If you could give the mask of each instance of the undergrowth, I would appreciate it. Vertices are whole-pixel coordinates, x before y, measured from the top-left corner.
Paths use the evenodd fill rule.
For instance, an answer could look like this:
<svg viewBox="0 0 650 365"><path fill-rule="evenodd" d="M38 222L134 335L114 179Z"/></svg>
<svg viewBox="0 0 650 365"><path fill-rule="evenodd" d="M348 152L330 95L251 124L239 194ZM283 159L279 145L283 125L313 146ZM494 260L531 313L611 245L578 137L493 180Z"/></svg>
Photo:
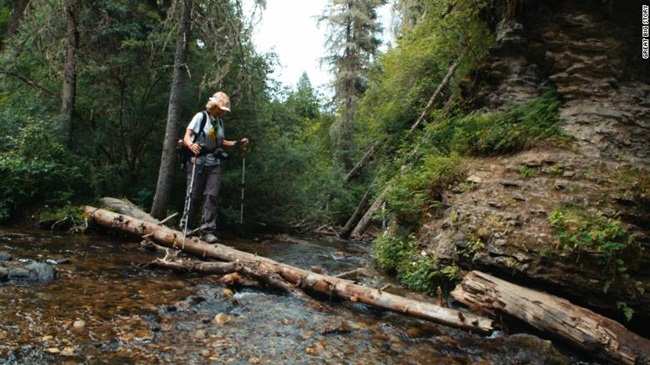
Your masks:
<svg viewBox="0 0 650 365"><path fill-rule="evenodd" d="M425 128L421 144L416 147L407 144L401 151L401 173L393 178L386 199L389 212L393 215L395 224L414 232L423 224L423 220L444 208L444 192L462 184L467 174L464 158L469 157L515 153L530 148L539 142L562 137L558 124L558 109L561 103L556 91L547 91L544 95L527 103L515 106L507 111L496 113L472 113L468 115L450 117ZM376 252L375 257L380 267L394 271L404 286L433 295L444 281L448 283L455 274L453 267L441 267L435 258L421 254L415 246L413 238L386 236L376 240L375 245ZM527 175L534 172L524 171Z"/></svg>
<svg viewBox="0 0 650 365"><path fill-rule="evenodd" d="M418 247L413 234L388 234L374 240L374 258L381 269L396 275L401 284L406 288L433 296L440 295L457 283L459 268L454 265L441 265L436 258Z"/></svg>
<svg viewBox="0 0 650 365"><path fill-rule="evenodd" d="M437 124L432 124L427 127L430 143L443 150L465 156L488 156L515 153L531 147L540 141L555 138L561 138L560 128L558 124L559 116L558 109L562 103L556 91L551 90L545 92L542 96L526 103L517 105L506 111L494 113L475 112L446 119Z"/></svg>
<svg viewBox="0 0 650 365"><path fill-rule="evenodd" d="M549 217L549 223L555 230L555 236L557 243L556 248L578 261L588 264L594 264L601 268L606 279L602 290L607 293L615 283L621 286L622 291L628 288L643 294L643 286L635 283L629 274L629 266L636 256L640 248L634 236L626 230L620 219L601 216L589 211L571 207L554 209ZM618 306L628 321L632 318L633 310L621 302Z"/></svg>

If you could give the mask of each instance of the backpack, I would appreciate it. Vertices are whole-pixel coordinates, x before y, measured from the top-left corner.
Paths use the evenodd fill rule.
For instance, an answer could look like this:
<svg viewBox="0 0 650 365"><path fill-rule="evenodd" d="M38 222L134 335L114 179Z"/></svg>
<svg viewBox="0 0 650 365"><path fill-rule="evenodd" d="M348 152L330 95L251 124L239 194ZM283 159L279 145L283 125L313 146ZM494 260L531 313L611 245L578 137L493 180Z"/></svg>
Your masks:
<svg viewBox="0 0 650 365"><path fill-rule="evenodd" d="M188 163L194 155L192 151L183 143L182 137L177 143L178 156L180 164L180 169L185 169ZM205 125L207 121L207 112L202 112L202 117L200 125L199 133L194 135L192 142L196 142L198 136L204 132Z"/></svg>

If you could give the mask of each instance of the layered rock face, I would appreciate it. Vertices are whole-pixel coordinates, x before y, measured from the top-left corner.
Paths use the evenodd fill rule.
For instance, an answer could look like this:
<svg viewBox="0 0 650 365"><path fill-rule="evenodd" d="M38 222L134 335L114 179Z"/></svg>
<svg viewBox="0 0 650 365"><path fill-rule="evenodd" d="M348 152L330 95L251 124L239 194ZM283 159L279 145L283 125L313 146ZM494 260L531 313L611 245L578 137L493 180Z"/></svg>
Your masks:
<svg viewBox="0 0 650 365"><path fill-rule="evenodd" d="M641 59L641 3L632 2L617 2L616 8L610 8L605 4L592 4L585 2L565 2L541 29L541 38L535 41L530 46L542 50L550 72L549 79L554 82L566 102L560 113L565 130L571 135L577 138L582 151L588 154L621 160L650 167L650 83L650 62Z"/></svg>
<svg viewBox="0 0 650 365"><path fill-rule="evenodd" d="M482 87L475 91L476 106L490 110L501 110L515 103L520 103L538 96L540 86L551 83L566 102L561 110L562 125L567 133L576 138L581 152L594 156L619 160L650 168L650 60L641 59L641 2L635 1L616 2L560 1L538 2L528 1L523 3L521 14L514 19L503 20L495 28L496 42L492 58L478 74Z"/></svg>
<svg viewBox="0 0 650 365"><path fill-rule="evenodd" d="M469 161L467 180L447 193L442 204L448 208L422 227L418 242L443 262L458 263L465 269L480 269L497 274L506 279L556 294L615 318L649 337L650 331L640 325L650 319L650 176L650 61L641 59L641 3L636 1L523 1L520 14L495 26L496 44L489 60L478 72L470 90L465 90L474 107L485 112L500 111L540 96L546 84L556 88L564 102L560 112L561 125L566 133L576 139L569 149L544 145L517 155ZM602 264L602 252L595 251L577 256L563 249L549 220L553 212L567 207L609 219L619 219L635 237L636 251L628 252L628 262L615 270ZM629 324L621 313L622 305L635 311Z"/></svg>

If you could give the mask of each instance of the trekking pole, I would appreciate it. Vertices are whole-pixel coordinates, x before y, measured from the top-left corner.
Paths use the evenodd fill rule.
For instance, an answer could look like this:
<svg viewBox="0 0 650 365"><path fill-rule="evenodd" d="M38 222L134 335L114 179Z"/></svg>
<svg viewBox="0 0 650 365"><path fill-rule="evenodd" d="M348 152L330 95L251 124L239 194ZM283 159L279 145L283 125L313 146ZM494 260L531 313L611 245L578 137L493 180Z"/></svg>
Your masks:
<svg viewBox="0 0 650 365"><path fill-rule="evenodd" d="M241 197L240 218L240 224L244 223L243 222L244 199L245 177L245 165L247 149L246 145L244 145L242 155L242 171L241 192Z"/></svg>
<svg viewBox="0 0 650 365"><path fill-rule="evenodd" d="M184 210L183 215L185 219L183 230L183 234L182 249L184 249L184 245L186 237L188 224L190 219L189 215L191 202L191 197L193 188L193 184L195 175L196 166L198 158L198 155L194 155L194 159L192 171L192 174L186 195Z"/></svg>

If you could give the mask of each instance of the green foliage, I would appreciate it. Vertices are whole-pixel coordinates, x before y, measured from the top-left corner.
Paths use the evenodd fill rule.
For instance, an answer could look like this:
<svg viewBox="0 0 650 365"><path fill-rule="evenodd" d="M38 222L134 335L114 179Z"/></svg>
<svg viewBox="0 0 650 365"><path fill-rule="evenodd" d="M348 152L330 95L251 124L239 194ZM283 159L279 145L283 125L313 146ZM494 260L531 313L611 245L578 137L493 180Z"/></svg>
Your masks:
<svg viewBox="0 0 650 365"><path fill-rule="evenodd" d="M58 142L56 130L52 124L37 120L30 116L24 116L20 120L20 125L11 120L4 120L9 124L14 125L14 133L6 136L1 140L2 150L0 150L0 178L3 182L0 188L0 221L10 219L15 213L23 211L35 205L63 205L70 201L74 196L87 190L82 179L80 159L73 156ZM3 117L8 117L8 113L4 113Z"/></svg>
<svg viewBox="0 0 650 365"><path fill-rule="evenodd" d="M397 272L398 270L408 259L415 250L416 249L414 235L403 237L396 235L384 235L373 241L374 251L373 256L379 267L388 272Z"/></svg>
<svg viewBox="0 0 650 365"><path fill-rule="evenodd" d="M464 156L486 156L511 153L521 151L533 145L539 141L559 136L560 130L557 122L559 117L558 110L561 103L556 92L548 91L541 97L524 104L516 105L509 110L504 112L489 114L476 112L463 116L448 119L438 124L428 126L427 130L431 135L430 139L433 144L444 150L458 153Z"/></svg>
<svg viewBox="0 0 650 365"><path fill-rule="evenodd" d="M596 215L588 211L575 208L554 209L549 218L549 223L555 230L559 249L574 254L578 260L582 257L595 257L594 263L604 267L604 273L609 277L603 289L606 293L616 279L621 279L624 284L631 279L627 272L629 263L635 259L635 253L638 249L635 238L623 227L623 223L619 220Z"/></svg>
<svg viewBox="0 0 650 365"><path fill-rule="evenodd" d="M634 237L629 234L623 227L622 222L618 219L614 219L595 215L580 209L567 208L565 209L554 209L549 217L549 223L556 231L556 236L559 246L565 249L587 252L595 252L601 254L603 259L602 264L607 265L613 264L615 260L624 250L632 247L634 243Z"/></svg>
<svg viewBox="0 0 650 365"><path fill-rule="evenodd" d="M50 229L57 230L64 230L73 233L79 233L84 231L87 225L86 222L87 217L84 215L82 206L76 206L68 205L61 207L52 207L45 205L42 210L37 213L37 218L41 225L44 223L48 225Z"/></svg>
<svg viewBox="0 0 650 365"><path fill-rule="evenodd" d="M474 68L477 61L485 57L493 40L493 36L479 15L482 9L488 5L485 1L462 0L451 3L447 1L430 1L423 5L419 23L397 40L398 47L388 51L379 58L378 66L373 69L370 75L369 87L362 102L359 117L379 139L401 137L399 132L405 129L416 120L452 64L460 58L460 64L450 85L451 89L455 94L459 94L456 81L463 78Z"/></svg>
<svg viewBox="0 0 650 365"><path fill-rule="evenodd" d="M485 249L485 244L480 238L476 238L476 239L469 241L464 249L460 251L459 252L460 255L465 258L470 259L478 252L479 252Z"/></svg>
<svg viewBox="0 0 650 365"><path fill-rule="evenodd" d="M373 256L379 267L388 272L396 274L401 284L406 288L431 295L440 294L439 289L448 287L458 279L459 268L455 265L443 266L437 260L418 248L413 234L399 234L395 235L387 234L375 240L373 244L374 248Z"/></svg>
<svg viewBox="0 0 650 365"><path fill-rule="evenodd" d="M617 309L622 313L624 317L628 322L632 319L634 314L634 310L628 306L625 302L617 302Z"/></svg>
<svg viewBox="0 0 650 365"><path fill-rule="evenodd" d="M6 31L10 17L11 9L8 5L6 5L4 1L0 1L0 42L2 42L4 38L4 35Z"/></svg>
<svg viewBox="0 0 650 365"><path fill-rule="evenodd" d="M227 136L245 135L251 139L251 143L246 162L246 201L244 221L250 223L262 223L264 227L275 229L307 229L327 219L325 212L321 210L326 192L332 191L342 178L332 176L328 133L331 117L320 112L319 107L320 100L311 87L307 78L301 80L298 89L287 93L285 102L275 101L266 104L260 103L257 109L258 116L249 118L251 120L226 121L226 127L249 123L251 127L238 131L227 130ZM239 222L241 204L239 186L242 164L237 152L233 151L222 172L222 190L220 194L220 206L225 223ZM257 225L248 228L258 228L261 226Z"/></svg>
<svg viewBox="0 0 650 365"><path fill-rule="evenodd" d="M394 178L386 199L391 211L395 214L400 223L411 224L417 224L421 222L423 211L438 208L442 192L463 179L466 173L466 169L458 156L454 155L449 157L441 156L425 156L422 166L405 171Z"/></svg>
<svg viewBox="0 0 650 365"><path fill-rule="evenodd" d="M412 257L410 261L401 267L399 275L400 282L406 287L412 290L425 293L429 295L433 295L437 294L436 289L432 284L433 279L440 274L437 262L426 254L418 256Z"/></svg>
<svg viewBox="0 0 650 365"><path fill-rule="evenodd" d="M524 165L521 165L518 170L520 178L527 179L537 177L539 174L538 170Z"/></svg>

